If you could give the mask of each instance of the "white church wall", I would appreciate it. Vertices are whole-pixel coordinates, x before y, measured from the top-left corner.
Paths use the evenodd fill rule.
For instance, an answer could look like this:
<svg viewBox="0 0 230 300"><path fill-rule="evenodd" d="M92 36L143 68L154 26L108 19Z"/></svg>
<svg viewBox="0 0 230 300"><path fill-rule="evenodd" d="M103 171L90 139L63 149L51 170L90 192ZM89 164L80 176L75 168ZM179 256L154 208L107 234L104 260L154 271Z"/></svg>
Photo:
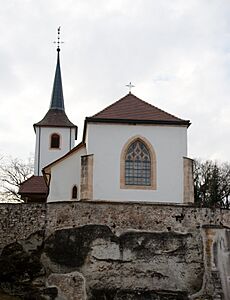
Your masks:
<svg viewBox="0 0 230 300"><path fill-rule="evenodd" d="M88 154L94 154L93 195L93 200L134 201L143 201L166 202L183 203L183 156L187 156L187 128L180 126L136 125L103 124L89 123L87 133L87 150ZM156 153L157 169L157 186L156 190L124 189L120 189L120 164L121 152L126 142L131 138L138 135L144 137L151 143Z"/></svg>
<svg viewBox="0 0 230 300"><path fill-rule="evenodd" d="M86 154L86 149L83 147L77 151L72 153L63 160L55 164L51 168L51 174L50 191L47 202L66 201L72 201L72 189L75 184L78 190L78 198L75 200L79 200L80 196L80 186L81 164L81 156Z"/></svg>
<svg viewBox="0 0 230 300"><path fill-rule="evenodd" d="M36 136L35 159L35 170L34 174L41 176L42 174L42 168L64 155L74 147L75 137L75 128L46 127L36 127ZM56 133L60 135L60 149L50 148L50 138L53 133Z"/></svg>

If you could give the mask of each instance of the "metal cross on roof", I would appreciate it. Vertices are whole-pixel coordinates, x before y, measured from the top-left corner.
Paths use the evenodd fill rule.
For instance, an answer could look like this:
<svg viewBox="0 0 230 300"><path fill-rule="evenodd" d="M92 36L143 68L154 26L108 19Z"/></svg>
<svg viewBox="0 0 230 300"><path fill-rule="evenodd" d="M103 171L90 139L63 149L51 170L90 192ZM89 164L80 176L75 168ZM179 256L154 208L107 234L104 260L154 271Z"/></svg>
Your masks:
<svg viewBox="0 0 230 300"><path fill-rule="evenodd" d="M60 49L60 44L65 43L62 41L60 41L60 31L61 27L59 26L57 30L58 32L57 39L58 40L53 42L56 44L57 44L57 50L59 53Z"/></svg>
<svg viewBox="0 0 230 300"><path fill-rule="evenodd" d="M125 86L129 88L129 93L131 93L131 89L136 86L132 85L131 81L130 83Z"/></svg>

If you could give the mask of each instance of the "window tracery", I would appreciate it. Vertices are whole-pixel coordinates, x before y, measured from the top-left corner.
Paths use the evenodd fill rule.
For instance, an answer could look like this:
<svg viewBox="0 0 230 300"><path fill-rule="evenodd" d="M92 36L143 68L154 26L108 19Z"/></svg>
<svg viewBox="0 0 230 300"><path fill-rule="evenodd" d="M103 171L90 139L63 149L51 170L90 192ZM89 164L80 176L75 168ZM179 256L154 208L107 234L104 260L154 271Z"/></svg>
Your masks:
<svg viewBox="0 0 230 300"><path fill-rule="evenodd" d="M144 143L139 140L135 140L129 147L126 154L125 161L125 184L127 185L131 185L150 186L151 184L151 157L149 152L147 148Z"/></svg>
<svg viewBox="0 0 230 300"><path fill-rule="evenodd" d="M120 187L123 189L146 189L157 190L157 168L156 155L153 147L149 141L145 138L141 136L135 136L130 138L123 147L121 154L120 167Z"/></svg>

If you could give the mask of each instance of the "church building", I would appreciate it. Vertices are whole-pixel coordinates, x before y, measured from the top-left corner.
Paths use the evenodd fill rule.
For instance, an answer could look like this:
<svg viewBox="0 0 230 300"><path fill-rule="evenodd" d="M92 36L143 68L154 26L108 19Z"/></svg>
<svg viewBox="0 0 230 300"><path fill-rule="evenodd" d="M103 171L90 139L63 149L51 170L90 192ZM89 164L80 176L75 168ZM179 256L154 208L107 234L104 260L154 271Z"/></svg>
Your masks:
<svg viewBox="0 0 230 300"><path fill-rule="evenodd" d="M35 163L35 172L33 176L22 184L19 191L23 199L30 201L36 201L39 197L48 202L69 201L134 201L165 203L192 203L194 198L193 187L192 160L187 157L187 130L190 125L190 121L181 119L166 112L140 99L131 92L94 115L85 119L82 141L74 147L74 143L77 138L77 126L70 121L65 113L60 64L60 49L58 45L57 52L57 62L50 107L44 118L34 125L36 136Z"/></svg>

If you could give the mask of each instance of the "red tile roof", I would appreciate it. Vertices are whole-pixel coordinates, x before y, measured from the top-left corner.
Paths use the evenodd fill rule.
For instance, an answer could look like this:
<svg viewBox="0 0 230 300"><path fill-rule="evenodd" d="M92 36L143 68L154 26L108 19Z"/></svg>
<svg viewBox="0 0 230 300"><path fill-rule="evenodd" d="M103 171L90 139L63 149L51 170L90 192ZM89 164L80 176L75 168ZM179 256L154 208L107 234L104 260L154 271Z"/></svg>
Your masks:
<svg viewBox="0 0 230 300"><path fill-rule="evenodd" d="M129 123L133 122L144 123L167 124L190 125L190 122L188 120L184 120L174 116L140 99L131 93L130 93L93 116L85 119L88 121L104 122L108 121L113 122Z"/></svg>
<svg viewBox="0 0 230 300"><path fill-rule="evenodd" d="M48 192L48 188L43 177L44 176L34 176L34 175L28 179L21 184L19 189L19 193L20 195L25 194L47 194Z"/></svg>
<svg viewBox="0 0 230 300"><path fill-rule="evenodd" d="M42 126L46 127L50 126L61 127L76 127L68 118L64 110L54 109L49 109L48 111L42 120L34 124L34 126Z"/></svg>

